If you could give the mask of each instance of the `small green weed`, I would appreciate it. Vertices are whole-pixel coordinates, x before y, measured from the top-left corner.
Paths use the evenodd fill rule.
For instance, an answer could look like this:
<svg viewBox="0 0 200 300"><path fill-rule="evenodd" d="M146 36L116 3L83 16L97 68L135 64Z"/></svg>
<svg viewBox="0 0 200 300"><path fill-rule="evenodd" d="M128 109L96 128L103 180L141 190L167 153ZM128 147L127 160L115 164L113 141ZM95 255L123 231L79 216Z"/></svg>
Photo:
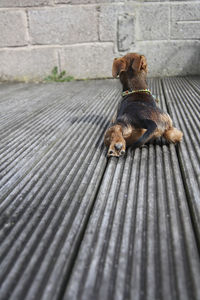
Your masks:
<svg viewBox="0 0 200 300"><path fill-rule="evenodd" d="M75 80L73 76L66 76L66 71L60 71L62 72L58 73L58 67L56 66L52 69L51 73L52 74L48 76L43 80L50 82L54 81L57 82L67 82Z"/></svg>

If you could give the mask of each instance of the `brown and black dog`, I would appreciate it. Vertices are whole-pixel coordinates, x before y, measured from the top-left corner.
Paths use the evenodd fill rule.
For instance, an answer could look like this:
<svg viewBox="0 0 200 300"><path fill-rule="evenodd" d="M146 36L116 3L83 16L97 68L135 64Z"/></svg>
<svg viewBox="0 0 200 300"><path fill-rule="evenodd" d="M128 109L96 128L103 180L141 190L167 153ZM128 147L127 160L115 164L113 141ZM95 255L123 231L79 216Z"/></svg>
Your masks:
<svg viewBox="0 0 200 300"><path fill-rule="evenodd" d="M173 127L172 121L169 115L161 110L156 104L156 100L155 99L147 88L146 76L147 74L147 64L145 56L135 53L130 53L120 58L115 58L113 62L112 74L115 79L119 74L119 77L123 87L123 97L119 105L116 115L112 120L112 125L107 130L104 137L104 142L108 149L108 156L114 156L118 157L125 153L126 146L130 146L134 149L141 146L153 138L156 138L162 136L168 141L174 143L181 141L183 134L181 131Z"/></svg>

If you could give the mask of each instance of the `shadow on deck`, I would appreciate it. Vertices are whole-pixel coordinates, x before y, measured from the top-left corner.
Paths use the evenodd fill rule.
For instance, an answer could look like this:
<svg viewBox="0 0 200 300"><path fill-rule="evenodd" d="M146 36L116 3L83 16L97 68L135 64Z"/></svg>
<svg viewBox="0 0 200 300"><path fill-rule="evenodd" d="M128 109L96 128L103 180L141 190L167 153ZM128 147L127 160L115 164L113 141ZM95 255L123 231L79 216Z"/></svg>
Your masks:
<svg viewBox="0 0 200 300"><path fill-rule="evenodd" d="M140 149L136 149L133 156L128 152L124 158L106 160L106 150L103 145L103 136L120 98L120 87L116 80L105 80L56 84L0 84L0 91L0 284L0 299L90 300L165 299L200 300L200 263L199 259L200 237L200 91L200 76L179 78L149 79L149 88L160 100L161 107L170 113L176 127L180 128L184 134L183 142L177 146L167 144L161 140Z"/></svg>

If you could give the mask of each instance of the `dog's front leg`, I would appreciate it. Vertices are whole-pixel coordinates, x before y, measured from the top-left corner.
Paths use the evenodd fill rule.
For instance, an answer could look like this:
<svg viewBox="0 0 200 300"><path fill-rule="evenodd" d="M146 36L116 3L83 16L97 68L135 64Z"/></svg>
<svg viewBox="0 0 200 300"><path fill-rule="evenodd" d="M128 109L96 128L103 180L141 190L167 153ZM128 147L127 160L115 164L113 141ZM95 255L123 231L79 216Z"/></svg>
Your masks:
<svg viewBox="0 0 200 300"><path fill-rule="evenodd" d="M126 149L126 143L122 133L122 126L118 124L114 125L107 130L104 137L104 142L107 147L108 147L108 151L107 155L108 157L113 156L118 157L124 154Z"/></svg>

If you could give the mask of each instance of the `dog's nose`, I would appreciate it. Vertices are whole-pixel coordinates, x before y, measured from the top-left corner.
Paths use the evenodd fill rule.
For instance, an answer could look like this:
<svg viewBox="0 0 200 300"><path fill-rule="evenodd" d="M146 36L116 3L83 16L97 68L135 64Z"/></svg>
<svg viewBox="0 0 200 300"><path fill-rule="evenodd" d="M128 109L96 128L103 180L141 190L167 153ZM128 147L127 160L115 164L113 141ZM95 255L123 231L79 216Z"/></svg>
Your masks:
<svg viewBox="0 0 200 300"><path fill-rule="evenodd" d="M118 150L118 151L122 149L123 145L121 143L117 143L113 146L115 146L116 150Z"/></svg>

